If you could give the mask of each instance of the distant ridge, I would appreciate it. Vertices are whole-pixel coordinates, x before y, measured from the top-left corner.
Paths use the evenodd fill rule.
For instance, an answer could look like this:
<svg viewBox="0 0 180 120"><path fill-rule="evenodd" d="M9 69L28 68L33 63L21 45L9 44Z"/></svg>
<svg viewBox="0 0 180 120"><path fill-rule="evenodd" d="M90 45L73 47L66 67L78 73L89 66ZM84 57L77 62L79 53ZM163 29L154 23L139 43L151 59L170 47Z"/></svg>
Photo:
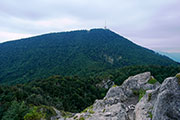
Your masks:
<svg viewBox="0 0 180 120"><path fill-rule="evenodd" d="M179 62L180 64L180 53L175 53L161 52L159 51L160 54L165 55L169 57L175 61Z"/></svg>

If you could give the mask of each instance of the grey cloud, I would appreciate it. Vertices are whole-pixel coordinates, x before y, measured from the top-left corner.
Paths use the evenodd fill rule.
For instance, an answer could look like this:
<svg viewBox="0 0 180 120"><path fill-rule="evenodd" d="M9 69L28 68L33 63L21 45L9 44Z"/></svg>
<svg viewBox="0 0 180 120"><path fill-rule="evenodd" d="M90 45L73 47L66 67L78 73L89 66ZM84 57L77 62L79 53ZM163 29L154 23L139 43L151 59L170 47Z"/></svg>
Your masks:
<svg viewBox="0 0 180 120"><path fill-rule="evenodd" d="M109 1L105 0L53 0L31 0L27 1L23 0L0 0L0 31L29 34L40 34L48 32L69 30L74 29L81 29L95 27L104 27L104 22L106 19L108 28L109 28L130 39L136 43L155 49L157 48L160 49L165 47L169 47L173 49L179 49L175 46L179 43L180 34L179 36L180 26L179 20L180 18L179 10L180 12L179 4L180 4L179 0L153 0L149 1L139 0L113 0ZM61 19L66 19L74 21L74 23L61 23L64 21ZM46 25L46 21L48 24L50 21L50 25ZM37 24L44 22L44 24ZM53 23L55 19L55 23Z"/></svg>

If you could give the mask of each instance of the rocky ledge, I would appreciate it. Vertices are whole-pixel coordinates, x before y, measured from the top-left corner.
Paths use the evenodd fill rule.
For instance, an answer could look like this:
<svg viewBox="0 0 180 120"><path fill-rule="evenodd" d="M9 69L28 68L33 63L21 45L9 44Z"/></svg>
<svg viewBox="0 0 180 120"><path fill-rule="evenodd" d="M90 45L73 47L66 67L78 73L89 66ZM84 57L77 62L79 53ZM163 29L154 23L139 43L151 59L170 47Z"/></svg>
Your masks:
<svg viewBox="0 0 180 120"><path fill-rule="evenodd" d="M111 87L104 98L104 99L100 100L96 100L94 104L86 109L80 113L77 113L72 116L68 118L67 116L66 118L62 117L57 119L62 120L180 120L180 74L178 74L174 77L170 77L164 80L164 81L161 85L153 76L152 77L150 72L146 72L128 78L121 86L115 86L115 85Z"/></svg>

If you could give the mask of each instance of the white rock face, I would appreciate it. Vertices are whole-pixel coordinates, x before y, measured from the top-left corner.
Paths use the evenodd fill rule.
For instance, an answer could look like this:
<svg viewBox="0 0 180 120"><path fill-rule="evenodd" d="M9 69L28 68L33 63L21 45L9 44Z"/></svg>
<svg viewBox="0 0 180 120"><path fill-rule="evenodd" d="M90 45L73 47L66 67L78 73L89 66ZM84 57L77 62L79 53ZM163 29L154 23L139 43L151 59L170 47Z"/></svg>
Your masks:
<svg viewBox="0 0 180 120"><path fill-rule="evenodd" d="M168 78L164 81L162 85L161 85L157 82L154 84L150 84L148 81L153 78L152 77L150 73L151 72L146 72L128 78L121 86L113 87L111 87L104 98L104 99L100 100L96 100L92 107L88 108L84 113L79 113L75 114L72 118L66 118L66 120L81 120L79 119L86 120L180 120L180 84L177 78L175 77ZM141 90L146 91L146 92L144 96L139 100L139 95ZM58 120L62 120L62 117L61 119Z"/></svg>

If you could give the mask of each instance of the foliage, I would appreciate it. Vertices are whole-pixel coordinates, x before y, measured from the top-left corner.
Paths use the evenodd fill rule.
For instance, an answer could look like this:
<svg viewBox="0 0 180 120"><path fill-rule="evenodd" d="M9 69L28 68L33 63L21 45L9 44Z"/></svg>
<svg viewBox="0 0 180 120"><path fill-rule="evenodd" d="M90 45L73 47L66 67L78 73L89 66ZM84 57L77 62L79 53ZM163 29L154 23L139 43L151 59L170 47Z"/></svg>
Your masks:
<svg viewBox="0 0 180 120"><path fill-rule="evenodd" d="M102 98L102 93L106 93L107 91L106 89L102 88L95 87L101 80L102 79L86 78L79 78L78 76L70 77L64 77L56 75L57 76L52 76L46 79L39 80L30 82L30 83L12 86L0 86L1 90L2 90L2 94L0 94L0 98L2 106L0 106L0 111L2 111L2 113L6 113L10 107L11 103L15 100L18 102L24 101L29 110L31 105L38 107L38 109L43 109L43 112L46 113L46 118L49 118L50 116L54 116L54 114L52 108L47 106L53 106L58 109L73 112L79 112L83 109L87 107L89 105L93 104L94 100ZM33 111L26 115L29 117L33 116L37 112ZM5 114L0 114L0 120L4 115ZM21 116L19 119L22 118Z"/></svg>
<svg viewBox="0 0 180 120"><path fill-rule="evenodd" d="M146 94L146 91L142 89L140 89L139 92L139 101L140 101L142 97Z"/></svg>
<svg viewBox="0 0 180 120"><path fill-rule="evenodd" d="M152 112L148 112L150 119L152 120L153 116Z"/></svg>
<svg viewBox="0 0 180 120"><path fill-rule="evenodd" d="M149 93L148 96L148 101L150 101L152 96L152 93Z"/></svg>
<svg viewBox="0 0 180 120"><path fill-rule="evenodd" d="M24 116L24 120L40 120L45 118L45 114L41 111L37 109L39 108L35 106L30 110L31 111Z"/></svg>
<svg viewBox="0 0 180 120"><path fill-rule="evenodd" d="M115 84L111 87L117 87L117 85Z"/></svg>
<svg viewBox="0 0 180 120"><path fill-rule="evenodd" d="M121 85L124 81L126 79L130 76L133 76L140 73L147 72L147 71L151 72L152 76L154 76L158 82L162 83L163 82L165 78L172 76L174 76L180 71L180 67L165 66L153 65L149 65L151 66L145 65L146 66L142 65L144 66L130 66L117 69L114 69L108 70L105 72L98 73L96 76L106 76L110 74L110 75L114 77L111 77L113 82L114 81L116 85Z"/></svg>
<svg viewBox="0 0 180 120"><path fill-rule="evenodd" d="M4 84L9 84L26 83L33 80L46 78L50 76L59 74L64 76L71 76L75 75L82 76L90 76L100 72L105 71L109 69L121 68L125 66L140 65L154 65L171 66L169 65L177 66L178 64L167 57L159 55L159 54L145 48L139 46L135 44L123 37L109 30L99 29L93 29L89 31L84 30L68 32L56 33L47 34L20 40L7 42L0 44L0 82Z"/></svg>
<svg viewBox="0 0 180 120"><path fill-rule="evenodd" d="M149 84L154 84L158 81L156 79L151 76L151 77L148 81Z"/></svg>
<svg viewBox="0 0 180 120"><path fill-rule="evenodd" d="M177 77L180 85L180 74L179 72L176 76L176 79Z"/></svg>
<svg viewBox="0 0 180 120"><path fill-rule="evenodd" d="M89 112L90 114L94 114L93 107L93 105L92 105L88 107L82 111L82 113Z"/></svg>
<svg viewBox="0 0 180 120"><path fill-rule="evenodd" d="M65 118L69 118L73 116L73 114L69 112L61 111L63 117Z"/></svg>
<svg viewBox="0 0 180 120"><path fill-rule="evenodd" d="M146 94L146 90L142 89L138 90L134 90L132 91L134 95L139 96L139 101L140 101L142 97Z"/></svg>
<svg viewBox="0 0 180 120"><path fill-rule="evenodd" d="M2 120L24 120L22 119L25 114L29 111L28 107L26 106L24 102L19 103L16 101L12 101L10 106L6 112L4 114L2 118Z"/></svg>
<svg viewBox="0 0 180 120"><path fill-rule="evenodd" d="M84 120L86 119L82 116L78 119L80 120Z"/></svg>

